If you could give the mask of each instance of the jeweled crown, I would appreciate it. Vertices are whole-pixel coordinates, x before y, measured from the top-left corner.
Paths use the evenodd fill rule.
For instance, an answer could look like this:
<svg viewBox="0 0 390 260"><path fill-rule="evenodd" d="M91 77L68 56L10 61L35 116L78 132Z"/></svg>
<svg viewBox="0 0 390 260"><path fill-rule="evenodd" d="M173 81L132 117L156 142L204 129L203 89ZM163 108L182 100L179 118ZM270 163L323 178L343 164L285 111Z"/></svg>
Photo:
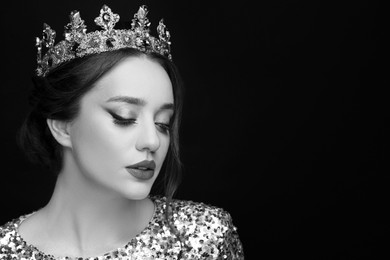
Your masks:
<svg viewBox="0 0 390 260"><path fill-rule="evenodd" d="M44 23L42 39L36 37L37 57L37 67L36 72L38 76L46 76L49 71L63 63L72 60L76 58L99 53L126 48L134 48L146 53L153 52L158 53L172 59L170 51L170 34L166 27L161 19L157 28L158 38L154 37L150 35L150 23L147 17L148 10L145 5L141 6L132 20L131 29L114 29L115 24L119 21L119 15L112 12L108 6L104 5L100 11L100 15L94 20L97 25L104 29L86 33L86 26L80 16L80 12L76 11L72 11L70 15L70 22L65 26L64 35L65 39L54 45L56 33L50 26ZM43 49L47 50L43 56Z"/></svg>

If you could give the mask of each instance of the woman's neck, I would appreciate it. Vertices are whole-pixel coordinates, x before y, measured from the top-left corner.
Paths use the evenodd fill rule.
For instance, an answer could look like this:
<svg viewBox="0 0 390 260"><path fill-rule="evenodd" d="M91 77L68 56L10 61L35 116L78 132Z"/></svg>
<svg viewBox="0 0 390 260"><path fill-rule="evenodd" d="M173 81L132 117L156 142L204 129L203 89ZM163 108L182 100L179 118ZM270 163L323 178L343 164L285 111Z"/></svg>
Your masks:
<svg viewBox="0 0 390 260"><path fill-rule="evenodd" d="M92 182L82 175L74 171L64 171L59 174L53 194L49 202L41 211L41 215L44 220L45 239L52 242L46 244L49 249L45 248L45 252L49 250L51 254L60 256L61 252L73 252L71 256L79 256L84 257L97 255L122 246L146 227L154 212L154 203L148 198L141 200L129 200ZM63 244L67 246L59 251L53 251L49 248L61 248Z"/></svg>

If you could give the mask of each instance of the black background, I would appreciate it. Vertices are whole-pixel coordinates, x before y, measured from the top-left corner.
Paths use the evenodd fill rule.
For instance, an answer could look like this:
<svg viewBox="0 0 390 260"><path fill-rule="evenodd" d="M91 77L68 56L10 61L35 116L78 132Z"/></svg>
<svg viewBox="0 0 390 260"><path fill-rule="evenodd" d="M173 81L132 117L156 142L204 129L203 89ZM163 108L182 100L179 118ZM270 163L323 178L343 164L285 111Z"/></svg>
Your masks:
<svg viewBox="0 0 390 260"><path fill-rule="evenodd" d="M384 93L388 87L385 51L389 45L383 41L389 32L384 19L389 16L384 7L370 1L248 1L46 1L10 1L2 4L1 25L1 118L2 169L0 185L1 223L43 206L50 197L55 179L45 170L28 163L16 145L15 134L27 110L27 96L30 85L30 78L35 68L35 36L41 37L42 23L46 22L57 31L57 41L62 38L63 26L67 24L69 12L77 8L90 29L102 5L107 4L124 19L130 20L140 4L148 4L153 31L162 16L172 35L173 58L180 70L186 86L186 94L181 139L185 178L176 198L201 201L221 207L230 212L242 240L247 259L366 259L388 253L390 215L387 211L389 194L388 135L385 126L388 97Z"/></svg>

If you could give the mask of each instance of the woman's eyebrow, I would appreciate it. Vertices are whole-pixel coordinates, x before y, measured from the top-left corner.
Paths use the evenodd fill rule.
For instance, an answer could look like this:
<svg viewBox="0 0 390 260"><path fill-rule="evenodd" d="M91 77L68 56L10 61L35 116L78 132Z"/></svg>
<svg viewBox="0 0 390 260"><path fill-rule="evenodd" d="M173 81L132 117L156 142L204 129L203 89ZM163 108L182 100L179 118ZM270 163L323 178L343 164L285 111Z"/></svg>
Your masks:
<svg viewBox="0 0 390 260"><path fill-rule="evenodd" d="M141 106L145 106L147 102L143 99L138 98L134 97L126 96L116 96L108 99L107 102L122 102L134 105ZM174 110L174 104L172 103L165 103L161 106L160 106L159 110Z"/></svg>
<svg viewBox="0 0 390 260"><path fill-rule="evenodd" d="M140 106L144 106L146 105L146 101L142 99L128 96L116 96L108 99L107 102L122 102L134 105Z"/></svg>
<svg viewBox="0 0 390 260"><path fill-rule="evenodd" d="M174 104L172 103L166 103L162 105L159 110L174 110Z"/></svg>

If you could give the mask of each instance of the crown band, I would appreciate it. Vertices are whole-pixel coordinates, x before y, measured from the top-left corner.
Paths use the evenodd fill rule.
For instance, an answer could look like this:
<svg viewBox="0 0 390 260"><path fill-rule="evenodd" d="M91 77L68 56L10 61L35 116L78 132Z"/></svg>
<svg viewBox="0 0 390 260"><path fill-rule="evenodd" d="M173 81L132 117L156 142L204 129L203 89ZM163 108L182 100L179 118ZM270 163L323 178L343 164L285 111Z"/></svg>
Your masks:
<svg viewBox="0 0 390 260"><path fill-rule="evenodd" d="M86 27L78 11L72 11L70 15L70 22L65 27L64 35L65 39L54 45L56 33L49 25L43 24L43 34L42 39L36 37L37 57L37 64L36 75L44 77L54 68L66 62L76 58L94 54L126 48L134 48L146 53L154 52L165 56L171 60L172 58L170 51L170 34L166 27L161 19L157 28L158 38L154 37L149 34L150 23L147 17L148 10L145 5L141 6L132 20L131 29L118 30L114 29L115 24L119 21L119 15L113 13L109 7L104 5L100 11L100 15L95 19L95 23L103 29L88 33L86 33ZM46 52L42 57L42 52L45 47Z"/></svg>

